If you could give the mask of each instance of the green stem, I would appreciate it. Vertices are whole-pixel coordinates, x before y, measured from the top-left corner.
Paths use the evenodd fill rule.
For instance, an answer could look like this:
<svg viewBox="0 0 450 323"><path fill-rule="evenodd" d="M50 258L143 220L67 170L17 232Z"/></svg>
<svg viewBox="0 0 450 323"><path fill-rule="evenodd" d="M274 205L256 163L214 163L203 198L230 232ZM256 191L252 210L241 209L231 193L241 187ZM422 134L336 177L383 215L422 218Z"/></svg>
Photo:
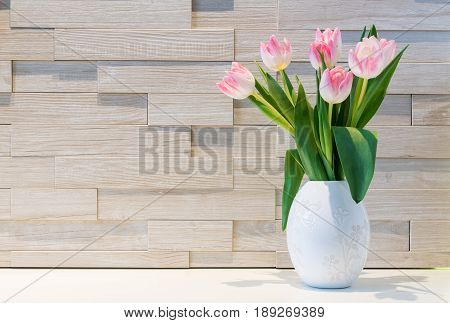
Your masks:
<svg viewBox="0 0 450 323"><path fill-rule="evenodd" d="M255 92L253 95L256 98L261 102L269 109L272 116L267 115L272 118L276 123L286 130L292 135L295 135L294 127L267 101L259 94Z"/></svg>
<svg viewBox="0 0 450 323"><path fill-rule="evenodd" d="M366 92L368 83L368 79L364 79L363 82L361 91L359 95L356 107L353 112L352 119L352 125L353 125L357 123L357 121L355 117L360 106L362 102Z"/></svg>
<svg viewBox="0 0 450 323"><path fill-rule="evenodd" d="M333 107L333 103L329 103L328 110L328 119L330 128L331 130L332 123Z"/></svg>
<svg viewBox="0 0 450 323"><path fill-rule="evenodd" d="M329 130L327 144L327 148L326 155L331 167L332 167L333 163L332 148L332 123L333 107L333 103L329 103L328 110L328 118Z"/></svg>

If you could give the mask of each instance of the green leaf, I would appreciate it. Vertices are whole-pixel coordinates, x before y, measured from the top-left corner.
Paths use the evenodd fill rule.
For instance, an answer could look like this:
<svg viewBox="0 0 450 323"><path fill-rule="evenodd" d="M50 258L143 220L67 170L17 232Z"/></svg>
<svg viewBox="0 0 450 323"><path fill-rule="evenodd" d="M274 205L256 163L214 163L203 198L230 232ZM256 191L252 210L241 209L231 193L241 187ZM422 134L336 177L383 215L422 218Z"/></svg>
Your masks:
<svg viewBox="0 0 450 323"><path fill-rule="evenodd" d="M285 160L284 183L282 198L282 230L284 231L286 228L290 209L292 204L299 189L302 179L304 175L304 171L301 165L300 158L296 149L286 150Z"/></svg>
<svg viewBox="0 0 450 323"><path fill-rule="evenodd" d="M283 85L285 89L285 93L287 94L290 99L292 104L295 104L296 100L294 100L293 95L294 92L292 84L288 76L284 70L280 70L280 75L282 79Z"/></svg>
<svg viewBox="0 0 450 323"><path fill-rule="evenodd" d="M267 83L267 77L268 73L266 73L262 67L257 63L255 63L257 66L260 73L263 77L266 83Z"/></svg>
<svg viewBox="0 0 450 323"><path fill-rule="evenodd" d="M334 138L345 176L349 185L352 196L355 202L358 203L363 200L371 182L373 177L375 166L377 143L377 136L372 132L367 130L349 127L333 127Z"/></svg>
<svg viewBox="0 0 450 323"><path fill-rule="evenodd" d="M378 38L378 35L377 30L374 24L373 24L368 34L368 38L372 36L376 36L374 37Z"/></svg>
<svg viewBox="0 0 450 323"><path fill-rule="evenodd" d="M282 113L291 124L294 120L294 107L290 100L284 91L276 80L269 74L267 74L267 80L269 92L272 97L276 101L281 113Z"/></svg>
<svg viewBox="0 0 450 323"><path fill-rule="evenodd" d="M361 42L365 36L365 35L367 31L367 27L365 25L364 28L360 37L360 40L359 41Z"/></svg>
<svg viewBox="0 0 450 323"><path fill-rule="evenodd" d="M268 106L259 100L254 96L249 96L248 98L252 103L256 105L259 110L271 120L272 120L286 130L292 135L294 135L294 129L290 123L275 109Z"/></svg>
<svg viewBox="0 0 450 323"><path fill-rule="evenodd" d="M396 56L390 63L383 71L379 76L373 79L369 80L367 88L366 94L360 106L356 112L356 116L353 122L358 128L363 128L371 119L375 115L379 108L386 94L388 86L395 71L404 52L408 46L406 46L403 50L399 52Z"/></svg>
<svg viewBox="0 0 450 323"><path fill-rule="evenodd" d="M264 100L266 100L272 107L276 109L278 113L282 115L284 119L286 119L285 118L282 112L277 103L274 99L270 94L268 90L260 83L255 78L255 86L258 91Z"/></svg>

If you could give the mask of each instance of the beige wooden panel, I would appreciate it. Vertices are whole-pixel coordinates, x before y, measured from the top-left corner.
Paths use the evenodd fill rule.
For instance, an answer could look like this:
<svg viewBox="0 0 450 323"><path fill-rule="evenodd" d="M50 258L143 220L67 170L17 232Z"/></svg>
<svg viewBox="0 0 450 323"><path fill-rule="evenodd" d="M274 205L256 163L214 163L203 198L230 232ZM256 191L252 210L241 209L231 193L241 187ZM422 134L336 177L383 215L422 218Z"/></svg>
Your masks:
<svg viewBox="0 0 450 323"><path fill-rule="evenodd" d="M10 190L8 189L0 189L0 220L7 219L11 218L10 217Z"/></svg>
<svg viewBox="0 0 450 323"><path fill-rule="evenodd" d="M192 156L199 157L216 159L232 164L233 148L235 133L235 128L231 126L192 126Z"/></svg>
<svg viewBox="0 0 450 323"><path fill-rule="evenodd" d="M261 220L269 220L274 219L275 211L275 192L268 190L234 190L197 192L187 191L176 191L165 194L142 190L98 190L98 215L100 219L126 219L132 215L132 219L169 220L248 220L252 219Z"/></svg>
<svg viewBox="0 0 450 323"><path fill-rule="evenodd" d="M10 259L11 253L7 251L0 251L0 267L10 267L11 264ZM1 10L0 12L1 14Z"/></svg>
<svg viewBox="0 0 450 323"><path fill-rule="evenodd" d="M450 95L413 95L412 105L413 109L412 121L413 125L422 126L435 125L450 126Z"/></svg>
<svg viewBox="0 0 450 323"><path fill-rule="evenodd" d="M387 95L384 100L376 114L371 120L367 126L407 126L411 125L411 95Z"/></svg>
<svg viewBox="0 0 450 323"><path fill-rule="evenodd" d="M190 252L190 267L195 268L221 268L225 267L242 268L276 267L276 252Z"/></svg>
<svg viewBox="0 0 450 323"><path fill-rule="evenodd" d="M93 189L11 189L11 215L12 219L23 220L61 220L65 219L72 220L97 220L97 190Z"/></svg>
<svg viewBox="0 0 450 323"><path fill-rule="evenodd" d="M233 158L233 165L234 187L238 188L269 189L282 189L284 178L283 171L284 173L284 164L283 159L279 158Z"/></svg>
<svg viewBox="0 0 450 323"><path fill-rule="evenodd" d="M147 231L147 223L144 221L130 221L126 222L116 221L3 221L0 227L0 250L81 250L146 250L148 238Z"/></svg>
<svg viewBox="0 0 450 323"><path fill-rule="evenodd" d="M0 93L0 125L11 124L11 112L10 108L11 98L11 94L9 93Z"/></svg>
<svg viewBox="0 0 450 323"><path fill-rule="evenodd" d="M450 264L450 253L440 252L397 252L382 251L378 252L369 252L365 268L423 268L444 267L448 267ZM288 251L277 251L276 256L277 268L293 268Z"/></svg>
<svg viewBox="0 0 450 323"><path fill-rule="evenodd" d="M267 251L286 250L286 242L285 233L282 233L280 221L234 221L233 236L233 251Z"/></svg>
<svg viewBox="0 0 450 323"><path fill-rule="evenodd" d="M0 186L2 188L16 188L45 187L49 188L54 187L55 173L55 163L54 158L50 157L0 157L0 179L1 177Z"/></svg>
<svg viewBox="0 0 450 323"><path fill-rule="evenodd" d="M201 95L189 94L172 95L156 94L150 94L148 102L148 123L151 125L177 125L181 124L190 125L233 125L233 100L220 93L216 94L205 94Z"/></svg>
<svg viewBox="0 0 450 323"><path fill-rule="evenodd" d="M435 189L425 190L412 189L406 190L381 190L373 189L368 191L364 201L365 206L367 210L370 219L375 220L414 220L443 219L450 220L450 190L433 190Z"/></svg>
<svg viewBox="0 0 450 323"><path fill-rule="evenodd" d="M192 5L192 28L237 28L250 29L273 28L277 28L278 22L278 15L277 0L236 0L230 1L212 0L193 0Z"/></svg>
<svg viewBox="0 0 450 323"><path fill-rule="evenodd" d="M402 57L402 62L435 63L446 63L450 61L448 53L450 50L450 31L420 31L416 30L400 31L393 31L379 30L379 35L384 38L388 39L392 39L396 40L398 51L408 44L411 44ZM261 41L266 41L271 35L275 35L280 39L287 37L292 45L293 54L292 57L293 61L300 61L309 62L308 53L310 43L314 40L315 29L310 30L288 29L279 30L275 29L263 29L259 30L239 29L235 33L235 53L237 61L248 61L261 60L260 56L259 45ZM355 47L356 43L359 42L361 31L341 30L342 34L343 46L340 61L347 62L347 54L350 49Z"/></svg>
<svg viewBox="0 0 450 323"><path fill-rule="evenodd" d="M16 61L13 67L14 72L13 77L14 92L97 92L97 67L95 63L91 62L74 61L60 62Z"/></svg>
<svg viewBox="0 0 450 323"><path fill-rule="evenodd" d="M375 24L380 30L384 29L395 30L413 29L418 25L416 29L427 30L449 30L450 24L446 18L450 13L450 9L443 1L426 1L420 2L412 0L398 0L394 3L386 0L365 3L362 6L360 1L356 0L347 1L343 2L337 1L332 2L324 0L310 0L299 2L295 0L279 0L279 27L283 29L302 27L313 29L317 27L323 28L331 26L339 26L343 29L348 29L359 30L369 22Z"/></svg>
<svg viewBox="0 0 450 323"><path fill-rule="evenodd" d="M141 125L147 125L147 95L143 94L106 94L84 93L15 93L10 97L9 107L11 115L10 117L13 124L82 124L86 125L90 124L95 125L109 124L114 125L118 124Z"/></svg>
<svg viewBox="0 0 450 323"><path fill-rule="evenodd" d="M232 232L233 228L232 221L148 221L149 246L149 250L165 250L188 251L231 251L232 247Z"/></svg>
<svg viewBox="0 0 450 323"><path fill-rule="evenodd" d="M450 221L411 221L411 251L444 252L450 252Z"/></svg>
<svg viewBox="0 0 450 323"><path fill-rule="evenodd" d="M7 125L0 125L0 157L10 156L11 154L11 126Z"/></svg>
<svg viewBox="0 0 450 323"><path fill-rule="evenodd" d="M385 159L381 158L377 159L375 173L371 187L379 189L450 189L450 160L446 159Z"/></svg>
<svg viewBox="0 0 450 323"><path fill-rule="evenodd" d="M108 0L75 0L71 1L59 0L13 0L11 4L11 27L53 28L57 27L68 28L190 28L191 22L191 0L130 0L126 1Z"/></svg>
<svg viewBox="0 0 450 323"><path fill-rule="evenodd" d="M244 158L268 158L272 157L276 154L276 150L278 139L278 130L276 126L234 126L233 147L233 157Z"/></svg>
<svg viewBox="0 0 450 323"><path fill-rule="evenodd" d="M188 268L189 264L189 252L156 252L134 251L83 251L79 252L63 251L13 251L11 254L11 267L48 267L69 268L166 268Z"/></svg>
<svg viewBox="0 0 450 323"><path fill-rule="evenodd" d="M9 28L9 20L10 20L9 16L10 0L1 0L0 3L0 29L5 29Z"/></svg>
<svg viewBox="0 0 450 323"><path fill-rule="evenodd" d="M195 62L98 62L99 77L98 88L99 92L122 93L142 93L179 94L220 93L215 84L225 75L224 71L229 69L229 63Z"/></svg>
<svg viewBox="0 0 450 323"><path fill-rule="evenodd" d="M409 221L393 221L387 220L385 221L370 221L370 241L369 248L370 250L391 251L409 251L409 232L410 226Z"/></svg>
<svg viewBox="0 0 450 323"><path fill-rule="evenodd" d="M54 56L53 39L54 35L53 30L48 29L48 30L43 29L39 30L35 29L0 29L0 39L2 39L2 45L0 48L0 60L53 60Z"/></svg>
<svg viewBox="0 0 450 323"><path fill-rule="evenodd" d="M233 182L231 171L226 165L219 162L195 158L181 157L175 158L154 158L148 159L135 157L109 158L86 157L82 158L68 157L56 157L56 187L61 188L136 188L159 190L164 189L195 189L200 190L214 188L232 188Z"/></svg>
<svg viewBox="0 0 450 323"><path fill-rule="evenodd" d="M129 126L93 126L71 125L14 125L12 132L12 156L19 156L135 156L146 154L145 148L149 150L148 156L152 157L153 153L159 155L190 155L190 128L143 127Z"/></svg>
<svg viewBox="0 0 450 323"><path fill-rule="evenodd" d="M0 92L12 92L12 65L11 61L0 61Z"/></svg>
<svg viewBox="0 0 450 323"><path fill-rule="evenodd" d="M400 63L393 77L388 90L388 93L397 94L446 94L450 93L450 83L443 81L447 79L450 74L450 64L418 63L417 64L411 63Z"/></svg>
<svg viewBox="0 0 450 323"><path fill-rule="evenodd" d="M171 30L128 30L70 29L55 30L55 60L159 60L168 61L172 60L199 61L230 61L234 59L234 30L193 30L189 29Z"/></svg>
<svg viewBox="0 0 450 323"><path fill-rule="evenodd" d="M234 125L274 125L276 124L267 117L255 106L248 100L234 100Z"/></svg>

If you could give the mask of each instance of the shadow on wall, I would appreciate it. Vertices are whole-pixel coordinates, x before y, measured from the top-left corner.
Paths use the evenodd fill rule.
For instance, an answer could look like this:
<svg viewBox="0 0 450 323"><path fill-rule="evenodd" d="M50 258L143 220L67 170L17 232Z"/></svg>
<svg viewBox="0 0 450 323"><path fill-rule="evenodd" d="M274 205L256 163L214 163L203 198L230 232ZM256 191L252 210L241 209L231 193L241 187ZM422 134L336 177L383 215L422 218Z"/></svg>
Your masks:
<svg viewBox="0 0 450 323"><path fill-rule="evenodd" d="M406 276L402 275L379 278L374 278L364 277L368 274L363 272L352 287L344 289L333 289L333 293L369 293L374 294L377 299L384 300L414 301L418 299L418 294L430 294L429 290L418 284L427 282L426 276ZM273 274L274 279L260 280L247 280L224 283L230 286L237 287L255 287L270 284L279 284L288 285L297 289L320 293L324 291L320 289L310 287L303 284L295 271L282 270ZM407 283L416 283L417 287L408 286Z"/></svg>

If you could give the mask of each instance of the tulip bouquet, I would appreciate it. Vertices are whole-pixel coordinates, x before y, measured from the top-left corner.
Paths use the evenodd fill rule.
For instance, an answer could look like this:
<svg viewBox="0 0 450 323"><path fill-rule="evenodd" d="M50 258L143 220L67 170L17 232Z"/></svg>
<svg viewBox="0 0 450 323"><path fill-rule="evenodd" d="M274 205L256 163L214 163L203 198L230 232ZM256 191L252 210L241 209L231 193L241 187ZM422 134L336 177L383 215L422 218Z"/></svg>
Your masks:
<svg viewBox="0 0 450 323"><path fill-rule="evenodd" d="M321 31L317 29L314 42L310 44L309 59L316 72L317 94L314 105L309 102L300 79L297 75L292 83L285 70L291 62L292 50L290 42L285 38L281 43L272 35L267 43L261 43L260 50L263 63L272 72L276 72L276 78L257 64L263 81L258 81L249 70L237 62L233 62L231 69L217 86L226 95L239 100L248 98L260 111L288 132L295 140L297 149L287 150L285 157L285 179L282 202L282 229L286 228L289 211L304 175L313 181L347 181L354 201L358 203L364 198L374 174L377 143L377 133L363 129L378 110L386 94L387 88L406 47L396 55L396 41L379 38L376 28L373 26L368 30L364 28L360 40L348 54L348 70L337 65L342 49L341 33L338 28Z"/></svg>

